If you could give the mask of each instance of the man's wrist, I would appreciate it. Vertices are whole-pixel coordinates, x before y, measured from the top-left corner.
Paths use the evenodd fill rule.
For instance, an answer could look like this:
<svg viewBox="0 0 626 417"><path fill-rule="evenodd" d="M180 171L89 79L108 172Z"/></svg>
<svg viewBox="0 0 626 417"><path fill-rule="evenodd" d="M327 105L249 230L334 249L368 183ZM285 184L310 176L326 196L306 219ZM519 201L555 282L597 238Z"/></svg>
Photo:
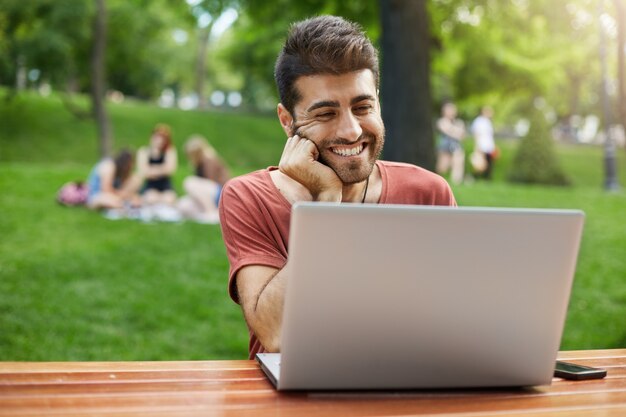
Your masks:
<svg viewBox="0 0 626 417"><path fill-rule="evenodd" d="M340 190L339 191L331 190L324 190L317 194L318 195L313 195L313 201L324 202L341 202L342 198L342 194Z"/></svg>

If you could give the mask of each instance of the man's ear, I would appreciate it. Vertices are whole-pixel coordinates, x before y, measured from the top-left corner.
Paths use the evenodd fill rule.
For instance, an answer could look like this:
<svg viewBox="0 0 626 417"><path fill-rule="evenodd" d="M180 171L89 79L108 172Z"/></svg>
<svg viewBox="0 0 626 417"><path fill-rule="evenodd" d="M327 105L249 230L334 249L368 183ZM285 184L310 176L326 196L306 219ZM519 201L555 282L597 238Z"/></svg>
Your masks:
<svg viewBox="0 0 626 417"><path fill-rule="evenodd" d="M290 112L280 103L279 103L277 107L277 112L278 118L284 131L288 137L293 136L293 118Z"/></svg>

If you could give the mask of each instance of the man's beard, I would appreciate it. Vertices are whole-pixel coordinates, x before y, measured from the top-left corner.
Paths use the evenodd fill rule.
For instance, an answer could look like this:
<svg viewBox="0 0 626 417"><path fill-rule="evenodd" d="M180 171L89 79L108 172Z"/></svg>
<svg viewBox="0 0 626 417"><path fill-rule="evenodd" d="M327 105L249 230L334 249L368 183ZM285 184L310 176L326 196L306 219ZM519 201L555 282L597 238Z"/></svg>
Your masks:
<svg viewBox="0 0 626 417"><path fill-rule="evenodd" d="M373 170L376 161L381 155L384 143L384 130L378 138L374 134L368 133L363 133L359 140L365 140L369 157L366 163L358 161L352 161L341 164L338 164L328 161L324 156L321 152L318 161L323 164L329 166L339 177L343 184L347 185L359 183L366 180ZM326 152L333 152L328 150L329 146L338 145L346 145L347 143L340 139L332 139L323 141L321 148Z"/></svg>

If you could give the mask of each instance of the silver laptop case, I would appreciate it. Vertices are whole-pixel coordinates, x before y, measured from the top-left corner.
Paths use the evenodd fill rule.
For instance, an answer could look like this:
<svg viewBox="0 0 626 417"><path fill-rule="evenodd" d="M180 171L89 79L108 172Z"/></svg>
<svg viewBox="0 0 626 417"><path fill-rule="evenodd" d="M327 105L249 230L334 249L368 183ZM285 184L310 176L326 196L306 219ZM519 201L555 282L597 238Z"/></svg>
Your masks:
<svg viewBox="0 0 626 417"><path fill-rule="evenodd" d="M379 389L523 386L550 384L563 329L585 214L574 210L550 210L303 203L293 207L289 250L288 277L283 324L278 389Z"/></svg>

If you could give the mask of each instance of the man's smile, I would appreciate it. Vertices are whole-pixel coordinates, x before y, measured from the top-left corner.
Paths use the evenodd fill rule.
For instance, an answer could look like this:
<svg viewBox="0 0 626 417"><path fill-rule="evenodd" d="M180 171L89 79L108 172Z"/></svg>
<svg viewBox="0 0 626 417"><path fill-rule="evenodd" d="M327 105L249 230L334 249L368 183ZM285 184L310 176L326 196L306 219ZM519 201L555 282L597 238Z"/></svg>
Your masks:
<svg viewBox="0 0 626 417"><path fill-rule="evenodd" d="M364 149L364 143L360 143L352 146L334 146L330 148L333 153L340 156L347 157L359 155Z"/></svg>

